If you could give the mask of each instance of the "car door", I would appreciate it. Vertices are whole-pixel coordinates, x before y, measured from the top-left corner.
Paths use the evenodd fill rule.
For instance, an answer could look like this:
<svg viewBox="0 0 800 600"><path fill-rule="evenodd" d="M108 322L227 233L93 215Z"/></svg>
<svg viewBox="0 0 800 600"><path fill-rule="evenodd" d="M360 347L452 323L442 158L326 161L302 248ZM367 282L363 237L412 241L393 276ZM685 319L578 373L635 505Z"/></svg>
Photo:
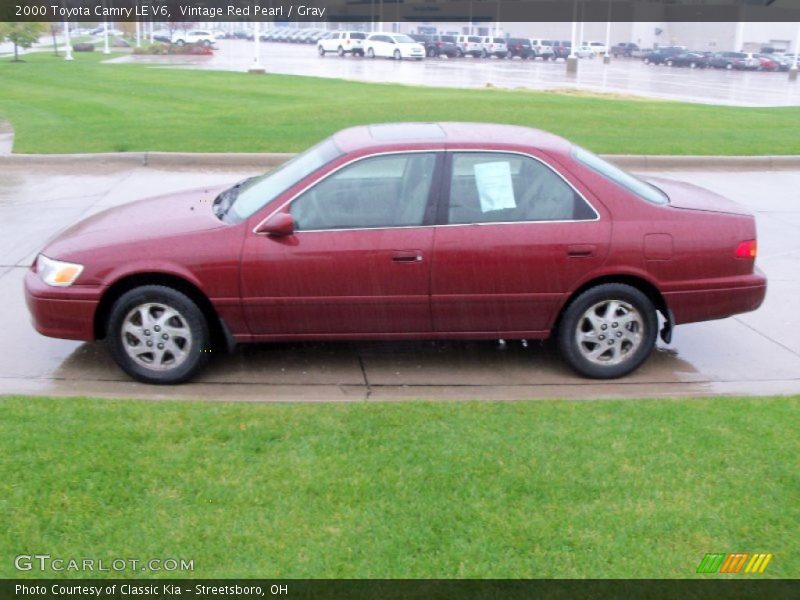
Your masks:
<svg viewBox="0 0 800 600"><path fill-rule="evenodd" d="M434 195L440 187L433 182L439 177L442 155L435 152L403 152L366 157L343 166L298 195L280 210L288 213L294 218L294 233L284 237L250 234L244 245L242 264L243 305L250 329L257 338L339 336L365 337L392 334L425 334L432 330L430 310L430 263L433 241Z"/></svg>
<svg viewBox="0 0 800 600"><path fill-rule="evenodd" d="M463 151L448 154L444 178L446 189L438 213L431 281L433 325L436 332L449 332L530 336L537 332L543 334L549 329L565 294L584 276L602 263L607 253L611 233L610 219L602 206L576 181L571 181L541 158L516 153Z"/></svg>

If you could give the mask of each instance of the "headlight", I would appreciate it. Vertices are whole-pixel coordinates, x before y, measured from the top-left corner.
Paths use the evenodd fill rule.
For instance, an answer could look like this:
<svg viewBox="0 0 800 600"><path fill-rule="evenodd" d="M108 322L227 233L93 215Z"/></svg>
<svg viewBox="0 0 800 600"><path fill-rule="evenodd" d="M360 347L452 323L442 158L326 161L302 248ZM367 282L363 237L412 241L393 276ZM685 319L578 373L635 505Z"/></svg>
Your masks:
<svg viewBox="0 0 800 600"><path fill-rule="evenodd" d="M65 287L72 285L84 269L83 265L53 260L41 254L37 257L36 270L43 282L50 286Z"/></svg>

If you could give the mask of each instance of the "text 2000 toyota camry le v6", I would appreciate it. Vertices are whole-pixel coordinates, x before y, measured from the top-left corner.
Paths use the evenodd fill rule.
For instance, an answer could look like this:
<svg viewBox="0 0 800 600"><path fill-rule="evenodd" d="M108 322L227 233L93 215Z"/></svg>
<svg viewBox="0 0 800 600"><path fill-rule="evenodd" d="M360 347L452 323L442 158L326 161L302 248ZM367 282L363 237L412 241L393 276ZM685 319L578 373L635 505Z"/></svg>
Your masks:
<svg viewBox="0 0 800 600"><path fill-rule="evenodd" d="M36 327L44 335L82 340L105 338L116 361L130 375L145 382L174 383L188 379L205 364L210 347L244 342L365 339L545 338L554 334L565 360L586 377L609 378L628 374L648 357L657 338L660 311L665 321L661 334L668 342L673 324L721 318L758 308L765 296L766 278L755 268L756 238L754 218L735 203L697 187L668 180L641 181L559 137L528 128L482 124L411 124L363 126L342 131L268 174L225 189L207 189L140 201L103 212L72 227L46 246L26 276L27 301Z"/></svg>

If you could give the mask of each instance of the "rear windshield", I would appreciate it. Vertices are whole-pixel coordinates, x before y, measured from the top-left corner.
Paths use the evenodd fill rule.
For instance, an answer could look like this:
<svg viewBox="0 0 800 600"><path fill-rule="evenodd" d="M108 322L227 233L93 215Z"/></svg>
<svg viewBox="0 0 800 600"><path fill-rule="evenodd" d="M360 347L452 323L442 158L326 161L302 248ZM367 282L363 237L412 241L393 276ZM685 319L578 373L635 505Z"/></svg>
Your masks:
<svg viewBox="0 0 800 600"><path fill-rule="evenodd" d="M581 163L608 179L648 202L659 205L666 205L670 199L659 189L622 170L592 153L577 146L573 146L572 156Z"/></svg>
<svg viewBox="0 0 800 600"><path fill-rule="evenodd" d="M481 42L481 38L476 36L470 36L469 38L468 36L468 41L474 43L479 43Z"/></svg>
<svg viewBox="0 0 800 600"><path fill-rule="evenodd" d="M359 39L363 40L367 38L365 33L357 32L352 32L354 33L350 33L350 39Z"/></svg>

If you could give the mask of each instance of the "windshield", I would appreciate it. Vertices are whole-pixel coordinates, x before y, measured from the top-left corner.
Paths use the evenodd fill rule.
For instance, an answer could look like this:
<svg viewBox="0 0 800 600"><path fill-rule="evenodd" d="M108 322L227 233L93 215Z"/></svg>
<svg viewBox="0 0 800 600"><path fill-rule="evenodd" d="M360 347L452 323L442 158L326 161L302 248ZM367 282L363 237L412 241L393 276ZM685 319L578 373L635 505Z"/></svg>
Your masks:
<svg viewBox="0 0 800 600"><path fill-rule="evenodd" d="M406 35L396 35L392 38L398 43L414 43L413 39Z"/></svg>
<svg viewBox="0 0 800 600"><path fill-rule="evenodd" d="M300 154L277 169L267 174L249 179L225 193L234 192L235 196L229 208L225 213L226 221L239 222L246 219L299 181L344 154L330 138Z"/></svg>
<svg viewBox="0 0 800 600"><path fill-rule="evenodd" d="M596 172L645 200L654 204L661 205L667 204L670 200L661 190L620 169L596 155L578 146L573 146L572 154L574 158Z"/></svg>

